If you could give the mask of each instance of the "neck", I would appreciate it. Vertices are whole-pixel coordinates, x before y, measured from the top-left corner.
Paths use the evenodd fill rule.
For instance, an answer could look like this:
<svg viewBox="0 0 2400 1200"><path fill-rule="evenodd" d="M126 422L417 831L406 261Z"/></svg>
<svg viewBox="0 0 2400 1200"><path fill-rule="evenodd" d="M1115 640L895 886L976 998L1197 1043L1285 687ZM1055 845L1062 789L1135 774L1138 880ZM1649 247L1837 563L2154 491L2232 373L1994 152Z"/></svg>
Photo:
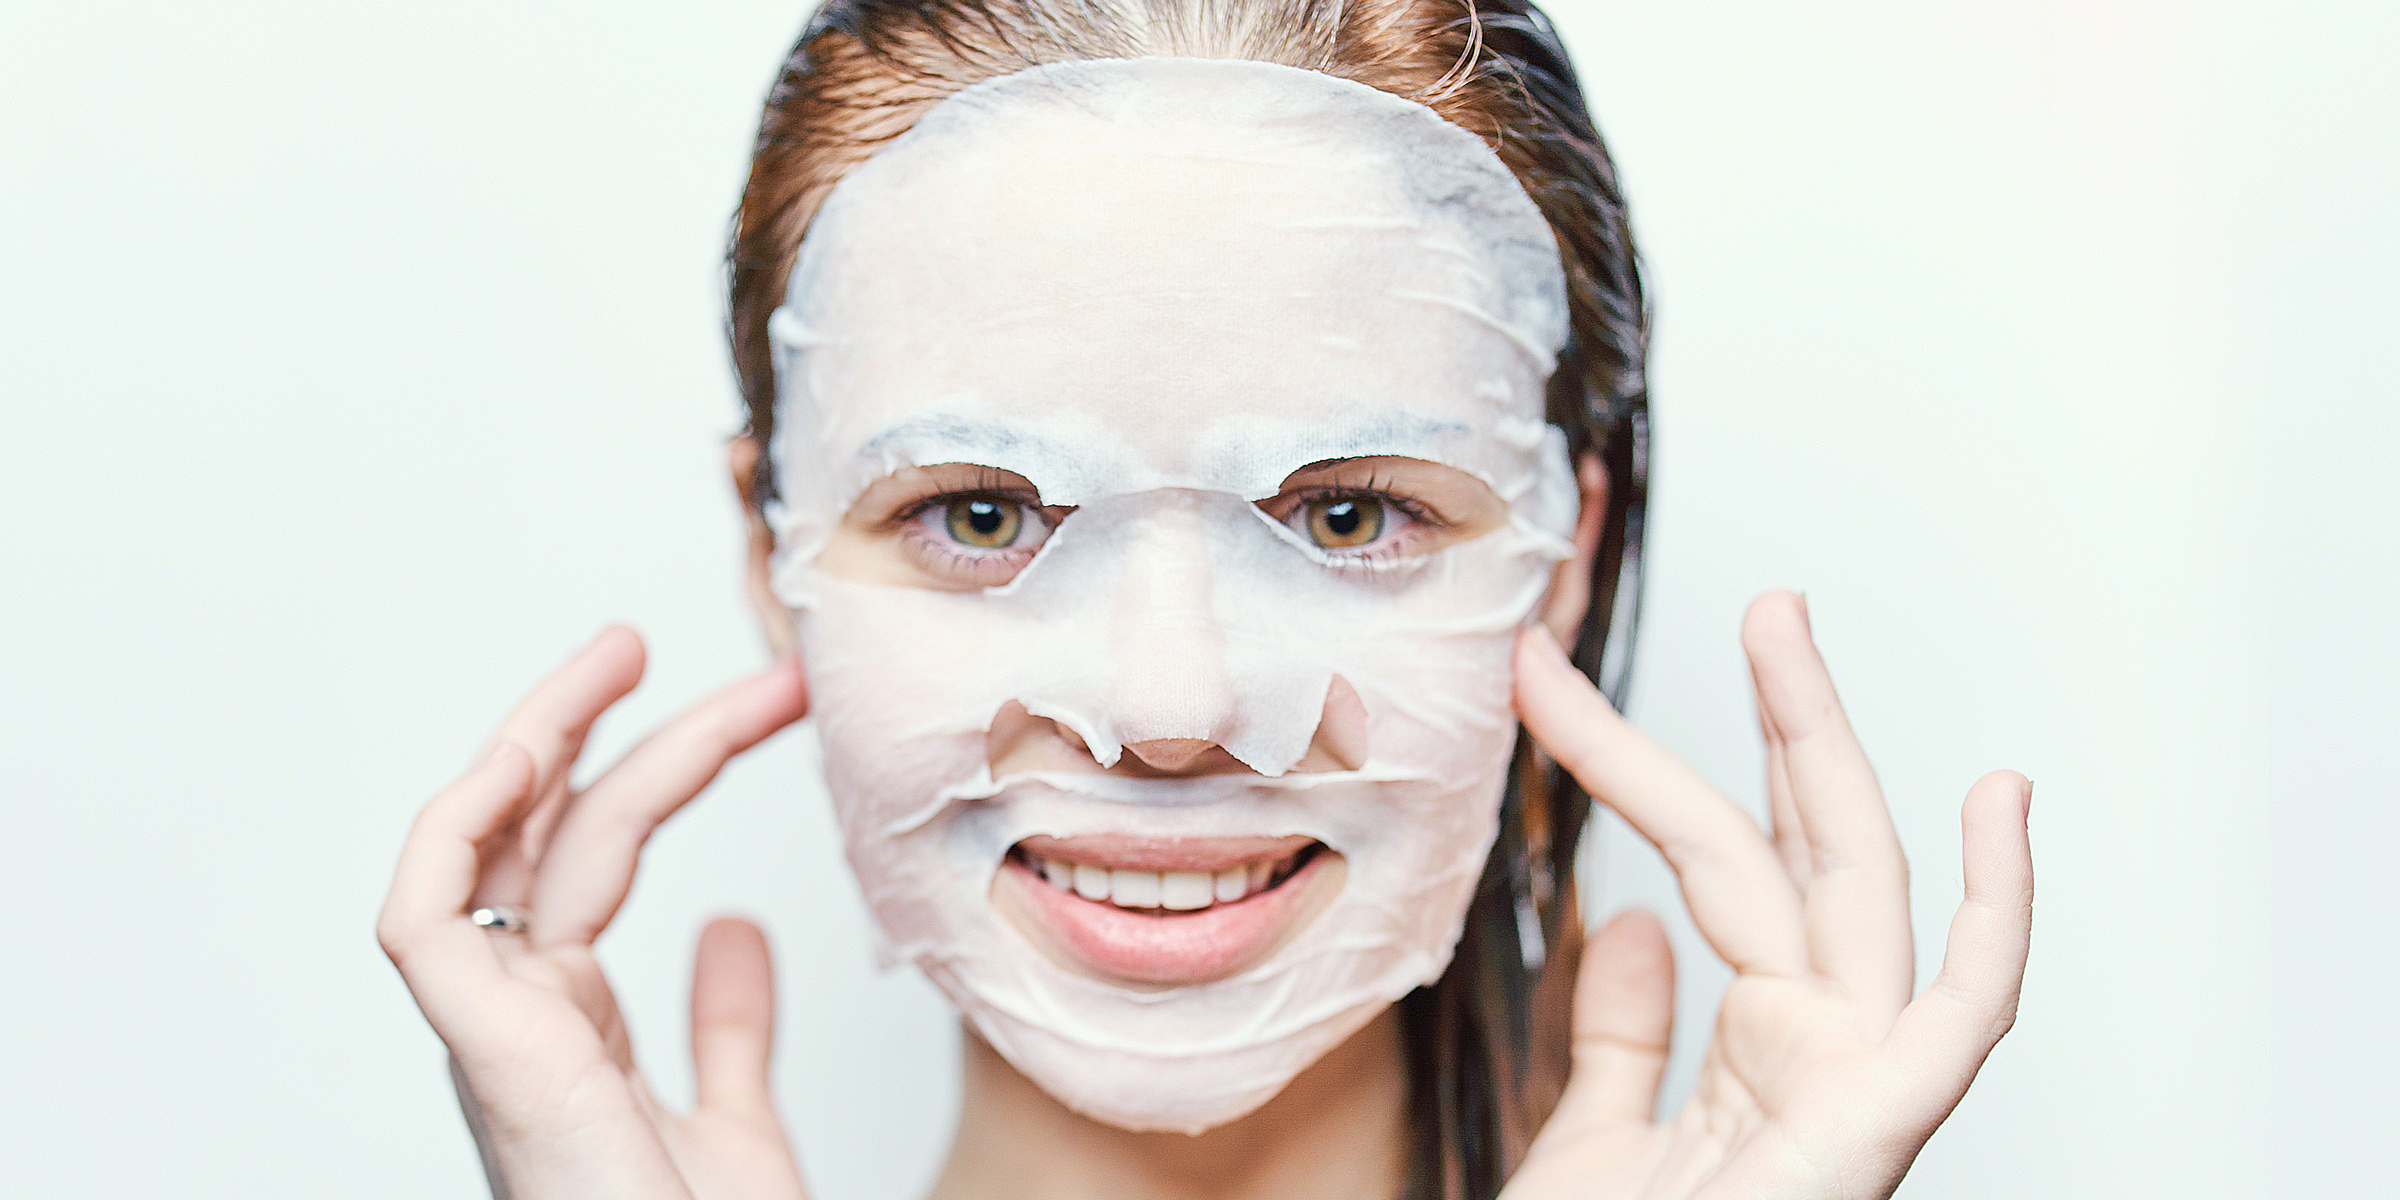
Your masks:
<svg viewBox="0 0 2400 1200"><path fill-rule="evenodd" d="M1235 1121L1197 1135L1128 1132L1073 1113L1016 1070L970 1030L965 1035L962 1108L951 1152L928 1200L1320 1200L1392 1200L1400 1194L1407 1163L1407 1089L1396 1010L1389 1009L1311 1066L1265 1106Z"/></svg>

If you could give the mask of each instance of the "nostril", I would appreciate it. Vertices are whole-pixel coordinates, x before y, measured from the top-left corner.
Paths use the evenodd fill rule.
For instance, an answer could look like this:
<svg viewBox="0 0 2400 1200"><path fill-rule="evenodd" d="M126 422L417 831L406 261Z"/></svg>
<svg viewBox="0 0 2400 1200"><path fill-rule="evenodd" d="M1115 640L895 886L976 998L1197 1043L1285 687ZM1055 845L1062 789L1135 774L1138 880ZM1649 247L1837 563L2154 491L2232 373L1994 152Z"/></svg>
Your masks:
<svg viewBox="0 0 2400 1200"><path fill-rule="evenodd" d="M1204 739L1182 738L1160 738L1126 743L1124 748L1150 768L1165 771L1177 771L1186 768L1215 746L1214 742Z"/></svg>
<svg viewBox="0 0 2400 1200"><path fill-rule="evenodd" d="M1324 707L1310 747L1312 759L1320 751L1341 769L1354 771L1364 767L1369 748L1366 729L1367 715L1363 701L1349 681L1338 673L1331 677Z"/></svg>
<svg viewBox="0 0 2400 1200"><path fill-rule="evenodd" d="M1084 738L1072 728L1056 720L1032 715L1021 701L1011 700L999 707L986 734L987 765L995 778L1015 772L1048 770L1085 771L1098 769Z"/></svg>

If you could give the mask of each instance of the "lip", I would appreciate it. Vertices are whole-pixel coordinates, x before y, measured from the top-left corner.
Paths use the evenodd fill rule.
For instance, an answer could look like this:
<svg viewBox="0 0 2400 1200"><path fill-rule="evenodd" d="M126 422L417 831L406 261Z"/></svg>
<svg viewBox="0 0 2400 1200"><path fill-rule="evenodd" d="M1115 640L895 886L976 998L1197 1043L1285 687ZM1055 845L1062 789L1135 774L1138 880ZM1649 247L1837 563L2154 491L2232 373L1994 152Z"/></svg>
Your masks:
<svg viewBox="0 0 2400 1200"><path fill-rule="evenodd" d="M1166 839L1124 835L1098 835L1065 840L1031 838L1020 844L1028 852L1128 870L1205 871L1313 847L1315 851L1279 884L1236 900L1193 911L1123 908L1055 888L1032 870L1014 848L995 877L991 895L996 908L1060 965L1102 978L1141 987L1186 986L1228 977L1262 961L1337 895L1347 872L1343 857L1309 838Z"/></svg>
<svg viewBox="0 0 2400 1200"><path fill-rule="evenodd" d="M1308 837L1173 838L1114 833L1083 835L1063 840L1040 834L1026 838L1017 845L1030 854L1045 858L1058 857L1110 868L1156 871L1215 871L1255 859L1285 857L1319 843Z"/></svg>

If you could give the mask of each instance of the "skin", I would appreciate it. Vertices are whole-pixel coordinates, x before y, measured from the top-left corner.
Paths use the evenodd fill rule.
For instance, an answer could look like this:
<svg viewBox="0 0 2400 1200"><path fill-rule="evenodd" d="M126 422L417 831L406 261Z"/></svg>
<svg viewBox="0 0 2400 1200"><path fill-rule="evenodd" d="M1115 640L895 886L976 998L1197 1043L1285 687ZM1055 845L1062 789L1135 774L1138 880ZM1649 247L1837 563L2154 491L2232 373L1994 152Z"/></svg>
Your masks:
<svg viewBox="0 0 2400 1200"><path fill-rule="evenodd" d="M1965 890L1936 980L1917 991L1904 857L1879 788L1811 639L1805 602L1788 591L1760 596L1741 625L1767 748L1770 830L1624 721L1561 652L1556 635L1579 621L1604 498L1599 472L1585 463L1577 559L1564 564L1539 625L1518 638L1515 709L1540 744L1665 855L1701 934L1733 969L1695 1093L1670 1117L1653 1117L1671 1033L1674 968L1661 924L1645 912L1621 913L1593 936L1576 985L1573 1072L1560 1107L1503 1195L1509 1199L1760 1197L1838 1200L1887 1197L2013 1021L2030 935L2033 871L2026 827L2031 785L2016 772L1992 772L1969 789L1962 815ZM476 766L433 798L413 825L377 928L382 944L453 1056L462 1099L501 1197L786 1200L807 1194L772 1099L773 981L764 934L746 921L718 920L701 933L691 987L696 1108L673 1113L651 1097L592 945L628 894L645 840L735 756L807 712L806 684L785 612L765 588L766 531L747 492L756 447L736 442L733 474L751 513L751 588L777 663L700 701L579 792L567 780L591 724L640 680L645 651L633 631L612 626L535 689L496 731ZM969 1034L958 1134L932 1194L939 1200L1152 1196L1194 1200L1397 1195L1405 1159L1405 1083L1395 1017L1388 1010L1251 1115L1198 1136L1128 1133L1069 1112ZM490 903L517 906L535 917L528 933L489 933L465 915Z"/></svg>

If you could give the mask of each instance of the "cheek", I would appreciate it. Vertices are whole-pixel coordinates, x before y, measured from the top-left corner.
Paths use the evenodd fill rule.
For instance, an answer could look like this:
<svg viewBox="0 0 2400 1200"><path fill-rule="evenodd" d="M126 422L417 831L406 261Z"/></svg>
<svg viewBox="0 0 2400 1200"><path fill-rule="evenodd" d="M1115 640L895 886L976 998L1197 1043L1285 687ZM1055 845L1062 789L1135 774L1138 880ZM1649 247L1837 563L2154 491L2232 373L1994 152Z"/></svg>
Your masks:
<svg viewBox="0 0 2400 1200"><path fill-rule="evenodd" d="M1416 781L1419 786L1394 788L1387 794L1392 804L1404 810L1389 814L1401 827L1388 838L1390 848L1411 858L1441 860L1466 855L1480 861L1513 754L1518 728L1510 703L1508 639L1451 639L1408 646L1348 676L1367 709L1368 770Z"/></svg>
<svg viewBox="0 0 2400 1200"><path fill-rule="evenodd" d="M968 668L980 658L980 647L968 644L976 629L946 610L946 597L820 577L817 584L818 603L798 616L795 628L810 680L813 719L818 723L828 786L846 830L854 840L907 818L949 786L973 779L982 768L988 718L975 721Z"/></svg>
<svg viewBox="0 0 2400 1200"><path fill-rule="evenodd" d="M1376 788L1368 815L1349 827L1352 883L1360 901L1390 907L1408 931L1402 940L1418 946L1449 945L1489 851L1518 733L1510 699L1510 636L1402 638L1393 653L1363 662L1347 675L1368 711L1369 770L1403 780Z"/></svg>
<svg viewBox="0 0 2400 1200"><path fill-rule="evenodd" d="M1376 763L1463 781L1504 770L1518 728L1511 705L1510 656L1514 627L1507 636L1410 636L1404 632L1389 636L1379 653L1357 655L1342 670L1366 708L1370 760Z"/></svg>

